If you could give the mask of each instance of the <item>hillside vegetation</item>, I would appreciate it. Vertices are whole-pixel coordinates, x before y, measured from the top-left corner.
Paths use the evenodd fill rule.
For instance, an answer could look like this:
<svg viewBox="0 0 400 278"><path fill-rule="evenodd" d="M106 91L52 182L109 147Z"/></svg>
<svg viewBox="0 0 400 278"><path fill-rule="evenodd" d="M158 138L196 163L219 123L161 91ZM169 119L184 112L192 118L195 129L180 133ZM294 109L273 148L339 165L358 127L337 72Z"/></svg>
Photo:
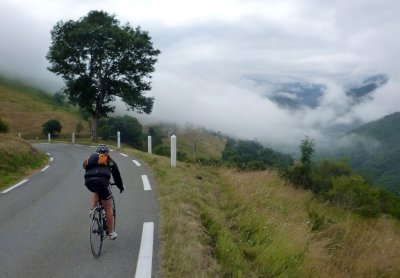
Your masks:
<svg viewBox="0 0 400 278"><path fill-rule="evenodd" d="M348 157L352 167L367 176L374 180L376 185L389 190L400 195L400 112L397 112L375 121L362 126L354 130L342 140L348 143L340 148L335 150L334 156Z"/></svg>
<svg viewBox="0 0 400 278"><path fill-rule="evenodd" d="M70 133L74 132L78 123L83 120L79 113L64 105L57 104L52 96L43 91L20 82L0 77L0 118L9 125L9 133L16 134L20 133L22 134L33 133L37 134L42 132L42 126L47 120L56 119L62 124L62 133ZM87 124L83 124L84 132L88 130Z"/></svg>
<svg viewBox="0 0 400 278"><path fill-rule="evenodd" d="M322 203L315 199L310 191L299 189L282 180L275 171L240 172L222 167L206 167L190 163L178 163L177 168L170 168L168 158L152 155L130 150L125 150L135 156L144 159L151 168L157 181L157 189L161 210L161 233L163 265L161 277L400 277L400 241L399 222L385 215L374 218L366 219L349 211Z"/></svg>
<svg viewBox="0 0 400 278"><path fill-rule="evenodd" d="M2 134L0 132L0 190L4 189L9 185L17 181L22 177L28 175L33 170L44 165L47 161L47 155L38 151L29 144L23 140L19 139L15 136Z"/></svg>

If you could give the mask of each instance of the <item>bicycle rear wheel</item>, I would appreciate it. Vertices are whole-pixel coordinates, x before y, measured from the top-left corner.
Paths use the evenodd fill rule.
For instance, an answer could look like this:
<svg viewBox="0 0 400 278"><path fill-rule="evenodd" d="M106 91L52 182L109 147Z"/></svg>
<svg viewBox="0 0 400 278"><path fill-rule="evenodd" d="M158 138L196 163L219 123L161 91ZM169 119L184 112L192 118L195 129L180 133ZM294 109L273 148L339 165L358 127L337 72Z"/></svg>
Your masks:
<svg viewBox="0 0 400 278"><path fill-rule="evenodd" d="M101 210L96 208L95 212L90 220L90 238L91 250L94 256L94 257L98 258L100 256L104 237L104 232L101 217Z"/></svg>

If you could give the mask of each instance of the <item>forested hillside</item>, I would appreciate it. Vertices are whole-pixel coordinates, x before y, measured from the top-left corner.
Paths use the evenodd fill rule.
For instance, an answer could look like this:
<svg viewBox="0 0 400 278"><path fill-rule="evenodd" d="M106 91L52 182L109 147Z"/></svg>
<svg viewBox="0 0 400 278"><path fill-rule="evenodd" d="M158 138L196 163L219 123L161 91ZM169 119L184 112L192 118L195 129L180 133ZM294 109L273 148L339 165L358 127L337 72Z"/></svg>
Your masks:
<svg viewBox="0 0 400 278"><path fill-rule="evenodd" d="M349 158L352 167L356 170L373 179L376 185L387 189L400 195L400 112L396 112L376 121L369 123L358 128L349 133L343 140L351 142L337 150L336 156L344 156Z"/></svg>

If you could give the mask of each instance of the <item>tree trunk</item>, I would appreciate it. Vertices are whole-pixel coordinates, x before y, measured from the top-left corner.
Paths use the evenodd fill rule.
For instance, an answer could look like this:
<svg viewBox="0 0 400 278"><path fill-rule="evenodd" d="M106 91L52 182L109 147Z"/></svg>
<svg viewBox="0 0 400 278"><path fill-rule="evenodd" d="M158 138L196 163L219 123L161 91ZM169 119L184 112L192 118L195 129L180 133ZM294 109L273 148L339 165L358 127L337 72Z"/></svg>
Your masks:
<svg viewBox="0 0 400 278"><path fill-rule="evenodd" d="M92 141L94 142L98 142L98 136L97 132L98 124L98 116L96 115L92 115L91 129Z"/></svg>

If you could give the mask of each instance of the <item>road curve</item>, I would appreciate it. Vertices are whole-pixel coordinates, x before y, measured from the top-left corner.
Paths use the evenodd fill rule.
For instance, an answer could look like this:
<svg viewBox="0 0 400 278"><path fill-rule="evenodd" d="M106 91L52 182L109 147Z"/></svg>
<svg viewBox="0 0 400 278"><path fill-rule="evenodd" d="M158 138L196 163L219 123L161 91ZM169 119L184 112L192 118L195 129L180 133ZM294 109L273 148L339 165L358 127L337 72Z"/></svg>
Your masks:
<svg viewBox="0 0 400 278"><path fill-rule="evenodd" d="M94 151L94 147L68 144L35 144L35 147L49 154L49 164L40 171L26 178L25 182L9 191L3 191L0 195L0 277L156 277L159 269L160 261L158 256L159 246L158 235L159 211L152 177L142 162L115 150L110 153L119 166L126 189L121 195L116 187L113 191L117 206L117 215L116 230L119 236L115 241L105 240L101 256L98 260L91 255L89 239L89 222L90 192L83 186L83 176L82 161Z"/></svg>

